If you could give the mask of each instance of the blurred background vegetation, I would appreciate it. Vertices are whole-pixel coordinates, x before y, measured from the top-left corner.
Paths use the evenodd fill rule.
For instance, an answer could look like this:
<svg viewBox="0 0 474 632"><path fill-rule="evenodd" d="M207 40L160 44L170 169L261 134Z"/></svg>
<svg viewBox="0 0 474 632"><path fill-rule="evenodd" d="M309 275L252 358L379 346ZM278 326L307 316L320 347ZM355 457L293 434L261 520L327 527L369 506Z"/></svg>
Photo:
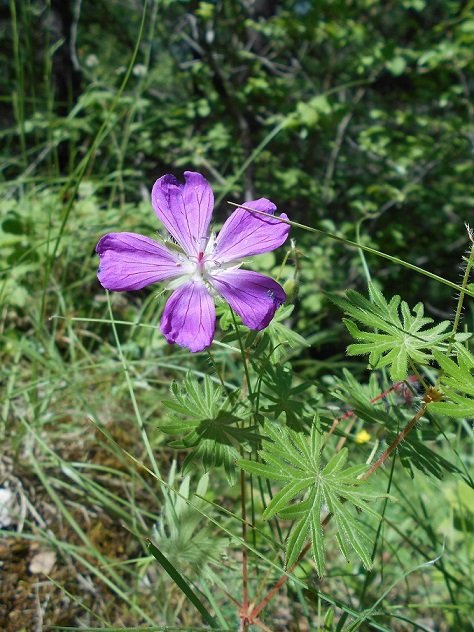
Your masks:
<svg viewBox="0 0 474 632"><path fill-rule="evenodd" d="M2 256L4 267L22 259L9 300L19 305L35 298L29 290L28 264L51 254L40 252L46 235L57 235L64 220L64 205L77 178L77 167L90 150L101 125L106 127L91 156L63 232L75 239L61 241L70 263L67 271L55 260L53 273L67 287L81 279L84 288L94 287L94 261L88 258L97 238L108 229L157 227L147 205L138 215L126 207L146 200L154 179L166 172L180 173L187 168L202 171L210 179L219 199L219 218L223 220L232 209L224 202L268 196L295 220L355 238L358 225L363 242L455 280L466 241L463 223L469 219L473 207L472 166L474 111L471 98L474 39L473 3L442 0L358 1L293 1L150 2L135 60L124 89L120 89L137 40L143 8L142 0L93 3L85 1L2 2L3 47L1 56L2 184ZM361 282L361 267L357 254L312 238L301 264L303 320L306 325L321 317L321 289L350 286ZM449 311L450 291L413 276L408 284L401 270L376 260L378 280L395 291L402 289L406 299L420 298ZM293 234L298 244L305 245L303 235ZM53 298L47 311L58 311ZM19 189L29 195L19 201Z"/></svg>
<svg viewBox="0 0 474 632"><path fill-rule="evenodd" d="M3 408L2 440L8 439L1 479L21 487L33 506L37 497L47 515L52 504L61 517L58 524L30 518L36 538L44 544L53 529L61 556L80 556L79 567L123 605L112 613L105 596L99 610L104 620L132 624L152 616L143 565L124 574L96 575L106 556L139 556L139 539L124 542L125 552L107 548L110 531L125 520L130 532L144 534L160 503L149 479L91 428L90 418L108 425L116 440L140 457L140 428L130 421L134 411L120 361L122 352L133 369L145 425L162 462L172 459L154 422L162 413L156 393L166 393L171 380L190 367L199 374L208 370L207 360L167 346L153 328L118 326L117 341L108 322L71 321L72 318L108 320L104 292L96 280L95 243L106 231L127 230L152 236L158 227L148 199L153 181L166 172L179 176L187 168L205 173L217 195L216 223L222 222L233 209L227 203L267 196L292 219L374 247L458 282L467 239L463 223L473 219L474 80L474 2L470 0L233 0L206 2L179 0L0 0L0 96L1 144L0 283L3 386L7 394ZM285 262L285 251L260 258L256 265L298 288L291 326L313 344L293 364L302 377L311 381L341 368L347 339L338 313L323 293L353 287L365 291L368 273L358 252L332 241L293 230L294 248ZM369 256L369 272L389 296L398 292L411 304L423 299L428 316L450 318L456 304L451 289ZM162 305L150 289L138 293L111 297L116 319L155 325ZM50 613L49 622L75 622L87 612L90 594L69 601L71 613ZM174 621L177 610L186 622L177 599L159 607L164 620ZM393 519L421 522L417 496L407 512ZM72 580L64 569L55 578L62 600ZM29 549L6 561L27 568L33 554ZM436 629L453 629L456 614L441 614ZM130 588L137 597L132 609L122 595ZM432 532L432 555L438 554L441 540ZM458 498L451 483L444 496ZM87 567L88 556L95 558L96 571Z"/></svg>

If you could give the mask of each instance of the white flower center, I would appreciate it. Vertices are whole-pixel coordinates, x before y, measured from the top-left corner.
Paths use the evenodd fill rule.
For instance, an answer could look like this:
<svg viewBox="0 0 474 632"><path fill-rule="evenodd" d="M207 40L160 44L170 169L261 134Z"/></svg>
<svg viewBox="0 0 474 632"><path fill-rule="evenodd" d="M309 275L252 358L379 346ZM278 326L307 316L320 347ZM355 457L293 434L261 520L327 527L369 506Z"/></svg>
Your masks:
<svg viewBox="0 0 474 632"><path fill-rule="evenodd" d="M179 256L180 260L181 275L173 280L168 284L167 289L173 290L191 280L199 281L205 284L208 289L213 293L215 292L212 281L213 277L217 276L221 271L232 269L237 269L242 265L243 261L235 261L226 263L222 263L214 257L215 243L215 235L213 232L209 239L205 239L197 256L193 255L187 255L183 253Z"/></svg>

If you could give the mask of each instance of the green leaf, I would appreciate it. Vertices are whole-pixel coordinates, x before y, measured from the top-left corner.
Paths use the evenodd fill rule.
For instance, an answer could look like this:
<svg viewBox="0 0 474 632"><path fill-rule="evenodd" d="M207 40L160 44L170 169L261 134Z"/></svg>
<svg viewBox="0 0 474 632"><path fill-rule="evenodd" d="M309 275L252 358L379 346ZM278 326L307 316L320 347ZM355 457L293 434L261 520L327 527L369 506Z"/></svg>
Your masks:
<svg viewBox="0 0 474 632"><path fill-rule="evenodd" d="M289 568L296 562L301 551L307 539L308 531L312 518L311 513L306 513L303 517L294 524L286 545L286 563Z"/></svg>
<svg viewBox="0 0 474 632"><path fill-rule="evenodd" d="M383 389L378 380L376 374L371 374L369 384L361 384L352 376L350 372L345 369L343 371L343 379L337 379L337 387L333 392L334 396L344 403L344 406L350 409L354 415L368 423L375 423L389 428L397 426L397 420L394 415L390 414L386 398L380 397L380 393Z"/></svg>
<svg viewBox="0 0 474 632"><path fill-rule="evenodd" d="M357 477L367 468L363 466L352 466L343 470L347 457L347 448L334 454L325 465L321 463L322 436L319 421L315 419L309 436L286 427L267 422L263 428L267 439L259 453L262 463L242 459L237 462L241 468L250 473L283 483L282 489L272 498L263 515L266 520L277 514L284 519L295 520L286 544L286 562L289 567L297 560L307 540L311 539L311 548L318 574L322 576L324 568L324 544L321 526L321 516L325 511L324 504L333 515L337 531L336 537L342 552L348 559L351 549L355 551L365 566L370 567L371 561L367 546L366 526L360 523L358 512L380 519L379 515L368 503L383 496L371 491L367 482Z"/></svg>
<svg viewBox="0 0 474 632"><path fill-rule="evenodd" d="M178 419L185 417L188 423L197 423L203 419L211 418L215 416L219 409L222 398L222 391L221 387L215 385L210 378L206 375L202 383L199 383L195 377L189 372L182 383L173 382L170 389L174 399L172 400L165 400L163 403L166 408L179 414Z"/></svg>
<svg viewBox="0 0 474 632"><path fill-rule="evenodd" d="M440 378L440 383L444 397L444 401L434 402L429 404L429 410L438 413L457 418L469 418L474 417L474 355L460 343L453 344L454 360L440 352L435 350L433 354L442 371Z"/></svg>
<svg viewBox="0 0 474 632"><path fill-rule="evenodd" d="M462 474L461 470L455 465L443 457L440 453L439 447L435 443L437 435L431 428L424 428L422 429L413 431L405 437L404 441L399 444L397 450L401 463L413 478L413 469L414 467L423 472L429 476L433 476L440 480L443 479L446 473L455 473ZM386 440L388 446L395 440L397 434L392 432L387 435Z"/></svg>
<svg viewBox="0 0 474 632"><path fill-rule="evenodd" d="M170 415L158 424L161 430L171 435L177 435L181 437L172 442L171 446L177 449L191 449L183 464L183 471L186 472L191 463L198 460L206 469L223 466L230 483L234 480L235 461L239 456L241 447L247 450L257 445L260 439L256 425L239 427L242 418L246 418L248 413L243 404L239 402L238 407L232 406L230 400L224 396L221 387L217 385L206 375L201 383L189 373L182 384L173 383L170 389L175 399L165 401L164 404Z"/></svg>
<svg viewBox="0 0 474 632"><path fill-rule="evenodd" d="M347 448L342 448L339 452L334 454L330 461L327 464L322 471L322 476L327 476L336 472L340 470L346 462L348 454Z"/></svg>
<svg viewBox="0 0 474 632"><path fill-rule="evenodd" d="M241 460L240 463L245 463L245 469L248 473L259 476L264 478L268 478L274 480L280 480L282 481L287 480L287 474L281 471L277 467L273 467L267 464L263 464L259 462L255 461L247 460Z"/></svg>
<svg viewBox="0 0 474 632"><path fill-rule="evenodd" d="M323 530L320 519L315 513L313 513L311 523L311 531L312 553L318 575L321 576L324 574L324 564L325 556ZM319 502L318 498L316 502Z"/></svg>
<svg viewBox="0 0 474 632"><path fill-rule="evenodd" d="M275 419L284 416L288 425L296 429L302 429L302 421L305 417L305 401L301 396L311 387L311 383L305 382L293 386L293 372L289 364L273 366L266 362L262 372L262 393L264 401L261 407L261 412L269 415L273 415Z"/></svg>
<svg viewBox="0 0 474 632"><path fill-rule="evenodd" d="M406 61L402 56L397 56L392 59L386 62L386 65L388 69L393 75L397 76L402 75L406 68Z"/></svg>
<svg viewBox="0 0 474 632"><path fill-rule="evenodd" d="M366 568L371 568L372 564L370 554L363 540L364 536L364 532L353 518L352 514L350 514L348 506L339 501L338 497L332 496L331 503L332 512L338 528L339 538L345 537L347 541L356 552L359 557ZM349 560L347 549L345 549L345 557Z"/></svg>
<svg viewBox="0 0 474 632"><path fill-rule="evenodd" d="M287 506L289 501L300 492L308 487L308 479L304 479L291 482L273 497L271 501L267 506L263 514L263 519L268 519L272 517Z"/></svg>
<svg viewBox="0 0 474 632"><path fill-rule="evenodd" d="M411 312L409 306L396 295L388 302L372 282L369 286L370 301L355 291L349 290L344 298L331 295L331 300L339 306L351 318L344 321L349 332L358 342L349 346L346 352L350 355L368 355L371 368L389 367L391 379L399 382L407 377L409 360L426 365L430 360L434 350L442 350L446 340L451 337L451 333L446 331L451 326L448 320L429 328L425 328L434 321L424 315L423 305L419 302ZM359 327L356 322L366 327L375 329L377 331L368 331Z"/></svg>
<svg viewBox="0 0 474 632"><path fill-rule="evenodd" d="M222 581L217 570L220 566L226 545L226 539L217 534L210 523L203 518L203 512L207 507L207 493L209 478L207 472L199 479L195 488L191 490L191 476L185 476L177 487L176 461L173 461L168 477L168 485L162 487L163 502L160 508L159 517L153 527L153 540L160 551L167 559L169 563L180 569L183 574L212 583L222 585Z"/></svg>
<svg viewBox="0 0 474 632"><path fill-rule="evenodd" d="M160 564L177 586L200 613L204 620L214 629L219 628L217 623L199 598L195 592L184 578L179 572L150 540L146 541L147 548L150 553Z"/></svg>

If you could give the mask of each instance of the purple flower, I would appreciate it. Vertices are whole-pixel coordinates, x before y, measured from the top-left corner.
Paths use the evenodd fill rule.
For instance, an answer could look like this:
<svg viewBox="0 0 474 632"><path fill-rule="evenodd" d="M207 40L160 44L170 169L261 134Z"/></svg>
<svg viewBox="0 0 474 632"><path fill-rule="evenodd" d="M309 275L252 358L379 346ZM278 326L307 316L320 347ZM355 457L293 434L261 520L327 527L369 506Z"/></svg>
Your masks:
<svg viewBox="0 0 474 632"><path fill-rule="evenodd" d="M104 288L115 291L138 290L155 282L170 279L167 289L174 290L164 308L160 328L169 343L176 343L194 352L201 351L212 343L215 327L215 315L214 296L221 295L249 328L259 330L267 326L286 297L283 288L271 278L251 271L241 269L244 258L276 249L286 240L290 228L288 224L238 207L226 221L217 237L208 234L214 200L212 189L207 181L200 173L184 172L185 184L179 183L173 175L165 175L156 181L152 191L152 202L155 212L177 244L171 242L168 247L150 238L134 233L110 233L101 238L96 248L101 260L97 277ZM264 197L244 205L273 215L277 207ZM280 218L288 219L283 213Z"/></svg>

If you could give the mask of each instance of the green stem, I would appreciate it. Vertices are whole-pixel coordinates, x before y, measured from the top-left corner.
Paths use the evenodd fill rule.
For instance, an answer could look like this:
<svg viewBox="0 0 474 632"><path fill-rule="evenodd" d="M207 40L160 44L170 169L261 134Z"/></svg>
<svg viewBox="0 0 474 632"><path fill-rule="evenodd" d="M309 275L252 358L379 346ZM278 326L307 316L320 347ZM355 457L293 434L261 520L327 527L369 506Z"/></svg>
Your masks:
<svg viewBox="0 0 474 632"><path fill-rule="evenodd" d="M212 366L218 377L221 385L224 391L224 392L228 392L228 390L220 371L216 363L212 353L208 347L206 351ZM229 395L230 397L230 392Z"/></svg>
<svg viewBox="0 0 474 632"><path fill-rule="evenodd" d="M249 605L248 598L248 563L247 540L247 525L246 502L245 472L241 468L240 475L241 507L242 529L242 538L243 542L242 551L242 597L241 626L242 632L248 630L248 609Z"/></svg>
<svg viewBox="0 0 474 632"><path fill-rule="evenodd" d="M263 212L241 204L237 204L229 201L227 202L233 206L243 208L248 211L275 219L294 227L316 234L323 235L331 239L339 242L343 244L380 257L414 271L449 287L472 297L474 297L474 290L470 290L460 287L455 283L420 267L405 261L399 258L385 253L378 250L347 239L326 231L312 227Z"/></svg>
<svg viewBox="0 0 474 632"><path fill-rule="evenodd" d="M470 274L471 270L474 265L474 242L473 242L467 262L462 282L454 321L453 326L452 332L453 336L456 334L460 321L462 310L463 303Z"/></svg>
<svg viewBox="0 0 474 632"><path fill-rule="evenodd" d="M372 280L372 279L363 250L360 247L359 253L366 278L368 285ZM369 218L363 217L357 222L356 227L356 237L358 245L360 246L360 231L362 223Z"/></svg>
<svg viewBox="0 0 474 632"><path fill-rule="evenodd" d="M26 146L25 123L25 113L24 109L25 97L24 71L20 51L21 44L20 44L18 24L15 1L10 0L11 23L16 77L16 92L13 100L15 116L18 126L22 159L25 166L28 164Z"/></svg>
<svg viewBox="0 0 474 632"><path fill-rule="evenodd" d="M244 347L243 343L238 326L234 311L230 308L231 312L234 326L237 336L243 363L249 397L251 401L253 410L253 394L252 389L246 356Z"/></svg>
<svg viewBox="0 0 474 632"><path fill-rule="evenodd" d="M245 483L245 474L244 470L240 470L240 507L242 522L242 604L240 615L241 632L246 632L248 629L248 612L249 606L248 583L248 564L247 541L247 497ZM250 383L250 377L244 346L235 315L231 306L230 310L234 324L235 332L239 341L240 352L244 365L245 377L247 384L247 389L252 403L252 387ZM243 456L241 447L240 454Z"/></svg>
<svg viewBox="0 0 474 632"><path fill-rule="evenodd" d="M361 480L367 480L377 469L381 467L399 445L411 431L425 414L427 406L430 400L425 398L423 405L415 415L406 425L391 444L370 468L361 476Z"/></svg>
<svg viewBox="0 0 474 632"><path fill-rule="evenodd" d="M468 258L466 260L466 265L460 290L459 291L459 295L452 331L452 336L447 349L446 356L450 355L455 335L459 326L465 294L468 293L467 288L468 283L471 270L474 264L474 232L470 227L466 225L467 231L472 244ZM438 375L436 384L439 386L441 379L444 374L444 370L441 369Z"/></svg>
<svg viewBox="0 0 474 632"><path fill-rule="evenodd" d="M413 360L410 358L408 358L409 365L419 382L423 387L426 393L429 389L429 386L423 378L421 374L417 369L417 367Z"/></svg>
<svg viewBox="0 0 474 632"><path fill-rule="evenodd" d="M245 473L241 468L240 475L241 509L242 531L242 538L243 542L242 551L242 603L240 615L241 626L240 627L241 632L247 632L248 628L248 612L249 608L248 591L248 562L247 539L247 524L246 501L246 496ZM234 311L230 307L234 326L237 336L244 368L245 375L249 397L253 409L253 395L246 355L244 346ZM241 457L243 455L241 447Z"/></svg>

